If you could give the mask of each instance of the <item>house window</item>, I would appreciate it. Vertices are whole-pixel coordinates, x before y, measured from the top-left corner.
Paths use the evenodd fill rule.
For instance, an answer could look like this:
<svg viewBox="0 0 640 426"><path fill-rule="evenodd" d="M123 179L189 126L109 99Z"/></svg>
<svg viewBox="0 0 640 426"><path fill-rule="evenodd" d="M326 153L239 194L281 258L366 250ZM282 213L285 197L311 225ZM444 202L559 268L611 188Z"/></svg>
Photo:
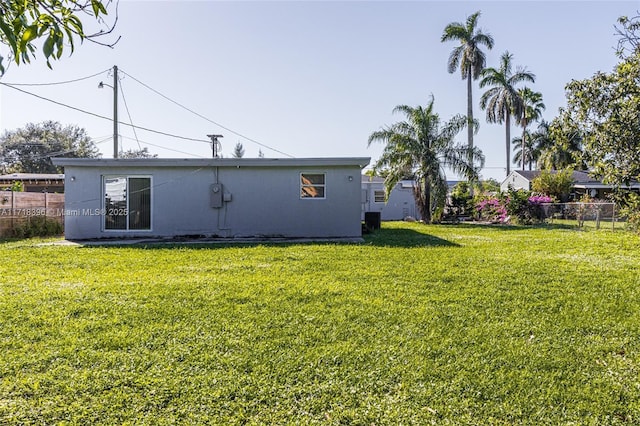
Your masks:
<svg viewBox="0 0 640 426"><path fill-rule="evenodd" d="M385 191L376 190L375 192L374 190L374 202L379 203L384 203L385 201Z"/></svg>
<svg viewBox="0 0 640 426"><path fill-rule="evenodd" d="M151 177L104 176L104 230L151 230Z"/></svg>
<svg viewBox="0 0 640 426"><path fill-rule="evenodd" d="M325 199L325 174L321 173L300 173L300 198L316 198Z"/></svg>

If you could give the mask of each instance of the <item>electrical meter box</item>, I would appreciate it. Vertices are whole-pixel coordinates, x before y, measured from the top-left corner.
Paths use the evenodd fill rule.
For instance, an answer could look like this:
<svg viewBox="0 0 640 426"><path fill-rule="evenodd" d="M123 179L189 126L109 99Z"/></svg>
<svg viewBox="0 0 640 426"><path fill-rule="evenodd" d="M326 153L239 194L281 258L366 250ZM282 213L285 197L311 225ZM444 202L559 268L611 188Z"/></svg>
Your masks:
<svg viewBox="0 0 640 426"><path fill-rule="evenodd" d="M210 208L221 208L223 205L223 185L219 183L215 183L210 186Z"/></svg>

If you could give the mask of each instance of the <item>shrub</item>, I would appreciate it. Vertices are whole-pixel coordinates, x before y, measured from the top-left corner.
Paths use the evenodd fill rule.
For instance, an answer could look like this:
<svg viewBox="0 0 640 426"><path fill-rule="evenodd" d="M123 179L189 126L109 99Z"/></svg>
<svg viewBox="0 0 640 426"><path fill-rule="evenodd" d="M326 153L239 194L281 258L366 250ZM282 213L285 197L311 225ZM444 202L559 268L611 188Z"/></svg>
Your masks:
<svg viewBox="0 0 640 426"><path fill-rule="evenodd" d="M4 188L0 188L0 190L16 192L24 192L24 186L23 182L19 181L14 181L11 185Z"/></svg>
<svg viewBox="0 0 640 426"><path fill-rule="evenodd" d="M478 213L480 220L484 220L493 223L504 223L508 221L507 211L502 201L496 197L488 196L484 196L479 199L476 205L476 210Z"/></svg>
<svg viewBox="0 0 640 426"><path fill-rule="evenodd" d="M532 188L534 192L547 195L555 198L563 202L567 200L574 182L573 177L573 170L569 169L558 171L542 170L539 176L532 180Z"/></svg>
<svg viewBox="0 0 640 426"><path fill-rule="evenodd" d="M63 226L58 221L41 216L34 217L31 217L26 221L14 227L12 231L12 236L18 238L44 237L49 236L57 236L63 234Z"/></svg>
<svg viewBox="0 0 640 426"><path fill-rule="evenodd" d="M472 214L473 206L473 198L471 195L470 186L467 182L461 181L454 186L452 190L449 202L448 209L451 214L455 216L463 216Z"/></svg>
<svg viewBox="0 0 640 426"><path fill-rule="evenodd" d="M528 191L522 189L518 190L511 189L505 194L501 195L500 199L496 199L490 203L494 206L500 206L504 212L501 222L509 222L527 225L538 223L544 220L545 216L543 208L543 204L553 202L552 197L541 195L533 195ZM483 208L486 209L486 202Z"/></svg>
<svg viewBox="0 0 640 426"><path fill-rule="evenodd" d="M625 197L624 204L620 210L621 215L626 217L627 223L627 228L635 232L640 232L640 195L634 193L630 193Z"/></svg>
<svg viewBox="0 0 640 426"><path fill-rule="evenodd" d="M546 216L544 209L544 204L552 203L555 201L552 197L545 195L533 195L528 198L529 204L530 214L533 219L538 222L543 222Z"/></svg>
<svg viewBox="0 0 640 426"><path fill-rule="evenodd" d="M522 224L531 224L531 219L529 201L530 194L529 191L509 189L508 193L503 196L503 202L508 215L511 222Z"/></svg>
<svg viewBox="0 0 640 426"><path fill-rule="evenodd" d="M476 209L481 220L485 220L494 223L505 223L510 222L527 225L542 222L545 218L544 209L543 205L554 201L551 197L544 195L533 195L528 191L522 189L518 190L509 189L509 192L498 197L486 196L479 198L476 204Z"/></svg>

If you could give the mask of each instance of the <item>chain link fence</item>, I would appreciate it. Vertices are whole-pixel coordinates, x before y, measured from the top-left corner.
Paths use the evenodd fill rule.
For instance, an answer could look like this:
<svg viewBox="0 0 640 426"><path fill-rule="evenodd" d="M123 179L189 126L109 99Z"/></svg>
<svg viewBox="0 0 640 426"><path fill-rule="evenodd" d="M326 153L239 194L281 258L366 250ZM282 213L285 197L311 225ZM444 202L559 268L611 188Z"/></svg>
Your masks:
<svg viewBox="0 0 640 426"><path fill-rule="evenodd" d="M594 226L597 230L604 226L608 226L615 230L616 223L620 218L615 203L601 202L593 202L589 203L581 202L574 202L572 203L548 203L542 204L543 219L550 223L564 223L573 224L579 227L584 227L585 225Z"/></svg>

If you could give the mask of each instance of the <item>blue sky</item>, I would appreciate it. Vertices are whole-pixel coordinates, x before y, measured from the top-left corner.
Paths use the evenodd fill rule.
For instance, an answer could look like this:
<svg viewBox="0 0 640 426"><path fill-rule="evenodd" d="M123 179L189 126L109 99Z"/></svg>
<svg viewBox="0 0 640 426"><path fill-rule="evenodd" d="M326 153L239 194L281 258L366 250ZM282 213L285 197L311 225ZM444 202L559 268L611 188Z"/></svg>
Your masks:
<svg viewBox="0 0 640 426"><path fill-rule="evenodd" d="M403 118L390 113L396 104L424 105L432 94L442 121L466 110L466 86L459 73L448 74L446 64L454 42L440 43L443 28L452 21L464 21L469 14L481 9L480 27L494 37L495 47L487 53L488 66L497 66L500 55L506 50L514 54L514 64L524 66L538 76L531 88L542 93L547 107L543 117L550 120L565 103L564 86L573 79L587 78L599 71L610 71L617 61L613 49L616 44L613 26L620 15L634 15L640 7L640 2L520 1L306 2L135 1L121 0L116 31L122 40L112 49L85 42L71 57L65 56L49 71L40 55L28 66L11 66L1 81L8 83L48 83L80 78L117 66L127 74L120 80L133 124L202 141L210 133L223 134L223 154L229 157L237 141L243 143L247 157L256 157L260 148L267 157L282 157L283 153L297 157L368 156L375 162L383 146L366 147L369 133ZM84 127L106 157L112 156L112 122L60 107L2 86L0 90L0 130L9 130L49 119ZM72 84L53 86L20 86L25 90L103 116L112 117L112 90L96 88L99 81L112 82L106 74ZM172 138L137 130L137 139L130 127L119 127L124 150L145 147L162 157L209 157L212 149L205 143ZM478 103L482 91L474 82L475 114L482 124L475 140L487 157L482 177L501 179L505 176L504 126L487 123ZM169 102L140 85L134 78L210 120L205 120ZM129 122L123 99L119 99L119 121ZM465 144L467 134L461 133L458 140ZM512 137L521 131L513 126Z"/></svg>

